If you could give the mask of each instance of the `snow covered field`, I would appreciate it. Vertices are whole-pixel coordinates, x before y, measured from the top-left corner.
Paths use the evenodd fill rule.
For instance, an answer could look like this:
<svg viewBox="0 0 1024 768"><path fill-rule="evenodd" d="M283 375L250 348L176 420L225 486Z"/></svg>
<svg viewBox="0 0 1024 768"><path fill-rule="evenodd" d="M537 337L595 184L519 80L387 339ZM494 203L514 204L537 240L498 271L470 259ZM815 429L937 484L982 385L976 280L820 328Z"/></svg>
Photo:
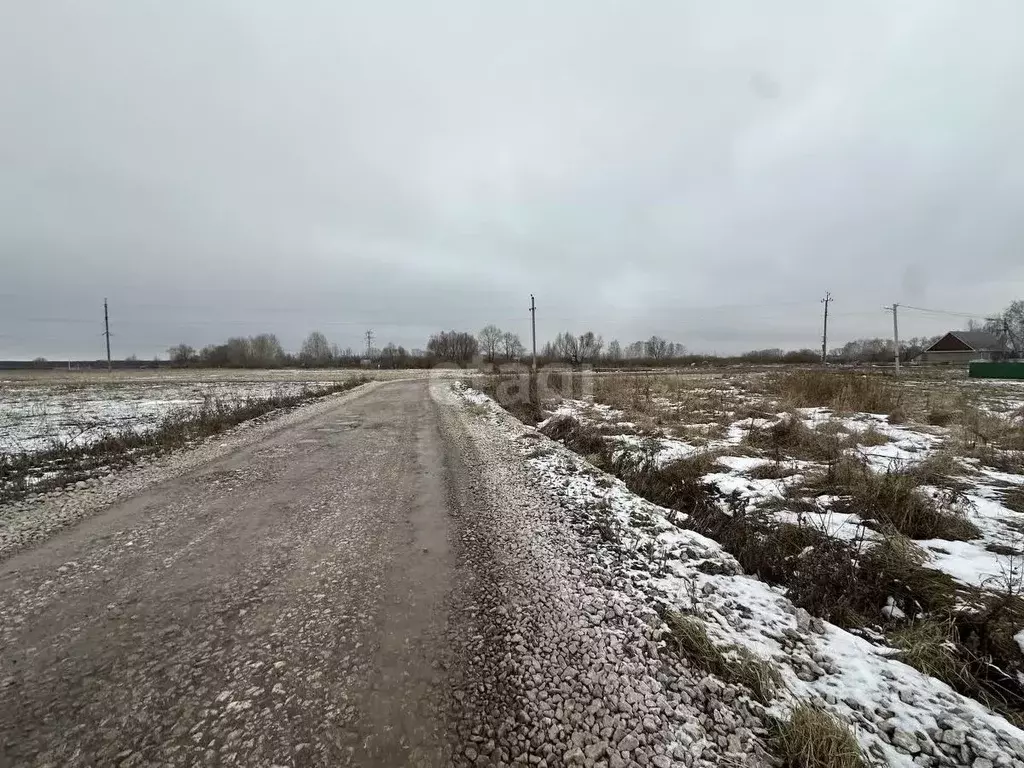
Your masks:
<svg viewBox="0 0 1024 768"><path fill-rule="evenodd" d="M523 452L537 473L560 494L599 559L616 559L623 574L657 606L699 620L720 648L738 647L776 666L785 684L768 708L784 717L798 702L811 702L848 722L869 759L885 765L1024 765L1024 709L1024 384L910 375L900 382L847 376L827 397L801 391L802 382L735 376L712 382L668 374L598 379L594 399L550 401L540 432L564 439L565 445L530 442ZM809 581L863 577L872 554L899 553L900 576L886 580L874 605L858 605L861 616L832 623L797 606ZM810 543L771 563L770 578L757 578L732 555L745 539L732 535L730 517L738 530L773 536L782 531ZM708 498L719 523L703 527L685 513L687 472L701 489L692 504ZM463 397L491 411L494 421L510 429L508 417L482 393L460 388ZM637 495L641 488L681 504L666 509ZM916 591L924 584L942 594L931 602ZM858 402L886 405L857 411ZM814 560L814 549L834 554ZM821 577L805 576L816 566ZM939 631L928 643L924 632Z"/></svg>
<svg viewBox="0 0 1024 768"><path fill-rule="evenodd" d="M208 400L234 404L253 398L296 394L305 390L315 390L356 375L348 371L212 371L83 373L24 374L0 372L0 454L39 451L55 443L78 445L95 441L107 432L130 428L140 432L154 427L168 414L181 408L197 408Z"/></svg>

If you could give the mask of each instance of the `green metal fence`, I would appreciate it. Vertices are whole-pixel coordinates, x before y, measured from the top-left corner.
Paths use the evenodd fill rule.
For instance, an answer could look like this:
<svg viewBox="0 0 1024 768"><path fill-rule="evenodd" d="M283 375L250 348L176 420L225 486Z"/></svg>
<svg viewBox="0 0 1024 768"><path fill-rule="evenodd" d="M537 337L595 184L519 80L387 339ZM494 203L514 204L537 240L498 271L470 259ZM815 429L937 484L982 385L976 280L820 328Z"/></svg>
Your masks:
<svg viewBox="0 0 1024 768"><path fill-rule="evenodd" d="M970 362L969 367L969 378L1006 379L1015 379L1024 380L1024 360L1014 362Z"/></svg>

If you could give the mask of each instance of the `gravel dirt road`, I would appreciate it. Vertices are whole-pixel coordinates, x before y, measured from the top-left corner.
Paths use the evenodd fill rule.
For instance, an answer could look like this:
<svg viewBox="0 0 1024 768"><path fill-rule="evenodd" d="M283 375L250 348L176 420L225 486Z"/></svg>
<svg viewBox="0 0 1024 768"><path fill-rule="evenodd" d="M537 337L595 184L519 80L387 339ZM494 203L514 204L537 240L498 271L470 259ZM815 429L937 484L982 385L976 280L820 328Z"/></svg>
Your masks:
<svg viewBox="0 0 1024 768"><path fill-rule="evenodd" d="M663 649L658 618L633 575L598 554L559 487L528 471L526 458L547 440L504 413L468 403L446 381L418 380L371 384L137 469L99 487L39 499L0 519L0 629L0 766L152 765L321 766L511 766L614 768L772 764L763 747L766 729L737 687L709 677Z"/></svg>
<svg viewBox="0 0 1024 768"><path fill-rule="evenodd" d="M226 763L244 765L441 765L450 743L448 708L452 659L450 608L458 592L450 547L449 491L462 485L461 467L453 463L426 380L379 386L258 443L135 496L0 564L0 686L0 760L7 764Z"/></svg>

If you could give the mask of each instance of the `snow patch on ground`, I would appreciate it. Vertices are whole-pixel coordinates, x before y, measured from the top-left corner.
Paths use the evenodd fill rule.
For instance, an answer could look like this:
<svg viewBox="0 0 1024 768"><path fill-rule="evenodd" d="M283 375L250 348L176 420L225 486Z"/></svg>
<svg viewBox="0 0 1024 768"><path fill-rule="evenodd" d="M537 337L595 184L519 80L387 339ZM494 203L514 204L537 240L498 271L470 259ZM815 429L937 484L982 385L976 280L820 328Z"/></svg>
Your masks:
<svg viewBox="0 0 1024 768"><path fill-rule="evenodd" d="M956 755L952 763L970 765L976 756L1019 767L1024 750L1024 733L977 702L959 695L945 684L893 659L893 651L810 616L792 605L779 590L741 573L737 562L714 541L675 525L681 516L632 494L620 480L600 472L557 443L546 441L549 451L522 450L537 477L558 490L573 514L614 530L609 542L597 545L593 557L615 558L624 545L630 558L624 570L649 593L651 601L704 619L711 637L722 644L740 644L762 658L771 660L782 673L786 686L771 706L782 716L799 700L813 700L849 722L866 752L888 765L912 767L916 753ZM738 473L755 465L734 459L720 480L737 484L737 491L759 492L759 485L739 487ZM828 512L823 518L827 527L838 532L859 523L855 516ZM623 542L617 549L613 542L616 536Z"/></svg>
<svg viewBox="0 0 1024 768"><path fill-rule="evenodd" d="M746 501L745 511L753 512L774 501L772 515L781 521L810 525L847 541L870 540L877 537L856 515L830 511L831 498L823 496L813 500L821 513L778 509L789 488L800 484L811 470L823 468L813 462L788 460L784 463L797 473L782 479L749 478L749 472L772 462L766 458L730 454L747 436L751 427L768 427L788 415L782 411L773 419L746 419L730 424L725 438L698 445L679 438L613 434L607 438L615 442L617 456L626 451L646 451L657 466L708 452L723 453L716 460L723 470L704 475L703 482L714 484L720 493ZM1008 573L1020 579L1020 565L1014 570L1006 555L987 549L998 544L1024 551L1023 516L1004 506L999 499L998 485L1024 484L1024 477L982 468L979 473L962 478L971 487L959 508L981 531L981 538L970 542L918 541L933 558L929 565L972 587L1005 582ZM848 450L863 458L873 472L905 471L941 448L949 433L947 429L888 424L888 415L864 413L840 417L828 408L802 408L795 411L810 429L834 421L850 434L872 430L886 436L891 442L876 446L859 446ZM555 415L571 416L586 423L614 424L621 411L576 400L563 402ZM922 487L921 491L939 497L939 489Z"/></svg>

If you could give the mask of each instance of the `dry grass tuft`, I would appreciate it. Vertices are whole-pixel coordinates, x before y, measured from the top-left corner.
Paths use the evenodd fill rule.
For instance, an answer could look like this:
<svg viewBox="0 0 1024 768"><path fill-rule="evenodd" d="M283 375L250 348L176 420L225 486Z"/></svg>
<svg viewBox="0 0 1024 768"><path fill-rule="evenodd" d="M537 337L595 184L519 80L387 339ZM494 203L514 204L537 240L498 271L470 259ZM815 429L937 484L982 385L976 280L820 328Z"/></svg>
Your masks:
<svg viewBox="0 0 1024 768"><path fill-rule="evenodd" d="M755 467L747 472L747 476L753 479L770 479L775 480L790 477L800 473L800 469L795 464L787 463L780 460L763 464Z"/></svg>
<svg viewBox="0 0 1024 768"><path fill-rule="evenodd" d="M611 470L624 481L631 491L663 507L688 514L694 514L713 506L714 488L703 481L703 477L715 470L719 454L712 451L700 451L691 456L660 464L656 458L656 443L647 449L638 451L623 451L613 460Z"/></svg>
<svg viewBox="0 0 1024 768"><path fill-rule="evenodd" d="M874 520L912 539L925 539L970 540L980 537L980 530L955 508L952 497L947 503L927 497L918 490L924 478L912 469L905 471L889 470L884 473L873 472L864 461L848 456L843 456L831 465L824 474L808 483L818 492L839 494L848 497L842 505L865 520Z"/></svg>
<svg viewBox="0 0 1024 768"><path fill-rule="evenodd" d="M1024 514L1024 488L1020 487L1015 487L1004 492L1002 503L1007 508L1019 513Z"/></svg>
<svg viewBox="0 0 1024 768"><path fill-rule="evenodd" d="M592 464L603 469L607 467L611 453L611 446L607 436L594 425L584 423L574 416L568 415L557 415L549 420L540 431L553 440L560 441L573 451L587 458Z"/></svg>
<svg viewBox="0 0 1024 768"><path fill-rule="evenodd" d="M879 430L878 430L874 423L865 430L858 432L852 434L850 442L857 445L870 447L884 445L890 442L890 438Z"/></svg>
<svg viewBox="0 0 1024 768"><path fill-rule="evenodd" d="M784 457L790 457L807 460L826 461L835 460L841 453L847 438L831 422L827 422L818 429L810 429L802 419L791 414L784 417L769 427L750 429L746 439L747 443L766 452L778 462Z"/></svg>
<svg viewBox="0 0 1024 768"><path fill-rule="evenodd" d="M796 707L788 719L777 724L774 742L775 751L786 768L867 768L868 764L849 726L830 713L807 703L802 703Z"/></svg>
<svg viewBox="0 0 1024 768"><path fill-rule="evenodd" d="M702 621L696 617L686 616L674 611L666 611L663 618L670 631L669 640L671 645L678 654L690 660L701 668L732 684L742 685L749 689L757 700L766 705L772 698L783 683L780 673L769 661L761 659L743 646L716 646L709 637Z"/></svg>
<svg viewBox="0 0 1024 768"><path fill-rule="evenodd" d="M955 630L951 622L927 621L918 621L889 634L888 638L891 644L900 650L899 658L910 666L930 676L941 680L957 690L969 689L974 686L974 680L966 663L962 660L957 652L955 643L950 640Z"/></svg>
<svg viewBox="0 0 1024 768"><path fill-rule="evenodd" d="M942 407L934 406L927 411L926 420L928 424L936 426L948 426L956 419L956 411Z"/></svg>
<svg viewBox="0 0 1024 768"><path fill-rule="evenodd" d="M502 374L491 374L471 380L468 385L478 387L506 410L525 424L533 426L540 422L544 417L538 392L537 375L521 373L504 373Z"/></svg>
<svg viewBox="0 0 1024 768"><path fill-rule="evenodd" d="M902 394L889 377L881 375L808 370L791 373L778 378L770 387L776 391L782 400L792 407L827 407L839 412L891 413L901 406Z"/></svg>

